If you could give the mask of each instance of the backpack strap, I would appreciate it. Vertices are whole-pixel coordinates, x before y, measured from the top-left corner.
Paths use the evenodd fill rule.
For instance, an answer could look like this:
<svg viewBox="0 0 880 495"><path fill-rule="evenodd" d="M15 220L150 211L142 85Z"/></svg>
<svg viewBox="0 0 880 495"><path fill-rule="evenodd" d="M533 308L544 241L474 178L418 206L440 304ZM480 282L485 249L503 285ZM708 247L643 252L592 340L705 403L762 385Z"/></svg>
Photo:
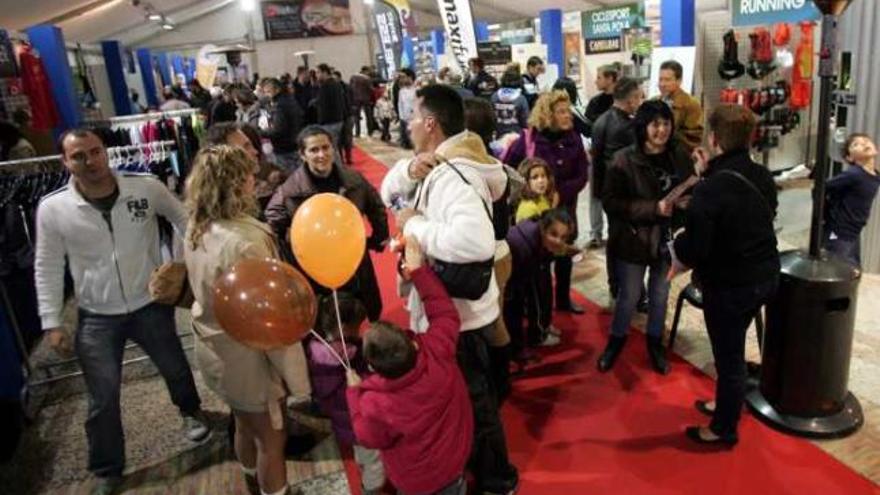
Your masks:
<svg viewBox="0 0 880 495"><path fill-rule="evenodd" d="M480 195L479 193L461 172L459 171L457 167L448 160L444 160L444 163L448 165L461 179L465 183L471 187L471 188L478 197L491 223L494 222L492 214L486 203ZM423 192L425 199L424 208L427 208L427 204L429 196L429 193L424 190L427 189L427 183L423 181L417 192L415 201L413 204L418 207Z"/></svg>

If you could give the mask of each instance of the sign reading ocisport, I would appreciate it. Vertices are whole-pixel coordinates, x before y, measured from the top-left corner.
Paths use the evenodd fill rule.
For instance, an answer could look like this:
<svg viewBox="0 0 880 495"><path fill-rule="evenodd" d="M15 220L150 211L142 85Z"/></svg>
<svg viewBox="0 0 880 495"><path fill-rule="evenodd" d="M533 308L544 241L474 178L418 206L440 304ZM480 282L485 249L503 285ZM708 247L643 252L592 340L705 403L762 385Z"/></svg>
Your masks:
<svg viewBox="0 0 880 495"><path fill-rule="evenodd" d="M467 71L469 59L477 56L477 46L470 3L469 0L438 0L438 4L444 24L451 53L455 58L462 72Z"/></svg>
<svg viewBox="0 0 880 495"><path fill-rule="evenodd" d="M607 38L620 36L624 30L630 28L638 18L644 16L640 4L629 4L617 7L584 12L582 16L583 33L586 39Z"/></svg>
<svg viewBox="0 0 880 495"><path fill-rule="evenodd" d="M644 25L644 13L641 4L628 4L622 6L591 11L582 12L582 30L585 41L585 50L587 54L618 52L622 50L621 36L624 31L635 25Z"/></svg>

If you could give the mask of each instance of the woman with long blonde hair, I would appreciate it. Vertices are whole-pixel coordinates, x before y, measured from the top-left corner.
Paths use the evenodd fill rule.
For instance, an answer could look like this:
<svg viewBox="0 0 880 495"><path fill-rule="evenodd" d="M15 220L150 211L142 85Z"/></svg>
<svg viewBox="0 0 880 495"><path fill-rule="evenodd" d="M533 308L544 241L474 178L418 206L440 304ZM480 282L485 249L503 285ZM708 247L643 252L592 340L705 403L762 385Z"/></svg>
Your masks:
<svg viewBox="0 0 880 495"><path fill-rule="evenodd" d="M279 258L277 244L270 227L254 218L258 212L254 190L258 164L241 149L220 145L201 149L186 184L186 204L190 213L184 255L195 300L192 310L196 361L209 388L222 397L232 410L236 428L234 443L250 494L278 495L290 493L284 461L285 435L281 403L286 394L284 384L293 394L310 395L304 352L299 344L271 351L262 351L245 346L226 334L215 319L212 297L215 279L242 258Z"/></svg>
<svg viewBox="0 0 880 495"><path fill-rule="evenodd" d="M559 207L564 208L575 221L575 228L570 240L572 243L577 236L576 208L578 195L585 187L588 179L589 162L580 136L574 128L573 117L569 95L565 91L557 90L540 95L528 119L529 126L509 148L502 159L503 163L518 164L528 158L541 158L548 164L552 172L559 198ZM556 258L554 265L556 284L556 310L583 313L583 308L570 300L571 273L573 264L570 255Z"/></svg>

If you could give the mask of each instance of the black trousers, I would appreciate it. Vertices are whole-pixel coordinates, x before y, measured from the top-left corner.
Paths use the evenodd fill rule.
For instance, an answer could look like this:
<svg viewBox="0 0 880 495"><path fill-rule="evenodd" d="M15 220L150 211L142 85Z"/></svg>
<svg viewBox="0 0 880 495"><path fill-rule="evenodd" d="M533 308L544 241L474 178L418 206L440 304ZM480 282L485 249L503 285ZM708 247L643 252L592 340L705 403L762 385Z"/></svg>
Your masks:
<svg viewBox="0 0 880 495"><path fill-rule="evenodd" d="M570 303L571 297L570 293L571 287L571 280L573 268L573 262L570 256L554 258L554 271L556 287L555 298L557 308L561 306L566 306Z"/></svg>
<svg viewBox="0 0 880 495"><path fill-rule="evenodd" d="M457 361L467 384L474 413L474 441L469 464L480 492L506 493L514 488L518 481L518 470L509 462L504 431L499 412L497 390L493 377L489 346L485 336L495 324L493 323L483 328L460 332L457 348Z"/></svg>
<svg viewBox="0 0 880 495"><path fill-rule="evenodd" d="M733 288L703 287L703 306L704 316L712 348L717 373L716 390L716 409L709 427L716 435L723 436L736 435L745 394L747 373L745 357L745 342L747 329L760 308L770 300L777 288L778 280L774 278L760 284Z"/></svg>
<svg viewBox="0 0 880 495"><path fill-rule="evenodd" d="M374 115L374 105L370 103L368 104L359 104L353 105L352 110L354 121L354 135L360 137L361 133L361 112L366 113L367 127L367 136L371 135L378 127Z"/></svg>

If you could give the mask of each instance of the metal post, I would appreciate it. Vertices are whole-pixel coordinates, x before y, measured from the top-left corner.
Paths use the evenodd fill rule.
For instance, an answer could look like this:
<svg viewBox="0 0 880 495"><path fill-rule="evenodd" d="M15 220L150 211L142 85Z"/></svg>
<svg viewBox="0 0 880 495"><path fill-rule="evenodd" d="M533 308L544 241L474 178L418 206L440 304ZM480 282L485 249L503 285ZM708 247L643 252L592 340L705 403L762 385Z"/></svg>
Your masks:
<svg viewBox="0 0 880 495"><path fill-rule="evenodd" d="M834 74L834 55L835 51L837 19L835 15L825 13L822 20L822 35L819 70L820 82L819 107L817 138L816 164L814 169L813 208L810 235L810 243L809 252L810 256L816 258L820 256L823 234L823 227L826 181L829 163L828 147L831 107L831 97Z"/></svg>

